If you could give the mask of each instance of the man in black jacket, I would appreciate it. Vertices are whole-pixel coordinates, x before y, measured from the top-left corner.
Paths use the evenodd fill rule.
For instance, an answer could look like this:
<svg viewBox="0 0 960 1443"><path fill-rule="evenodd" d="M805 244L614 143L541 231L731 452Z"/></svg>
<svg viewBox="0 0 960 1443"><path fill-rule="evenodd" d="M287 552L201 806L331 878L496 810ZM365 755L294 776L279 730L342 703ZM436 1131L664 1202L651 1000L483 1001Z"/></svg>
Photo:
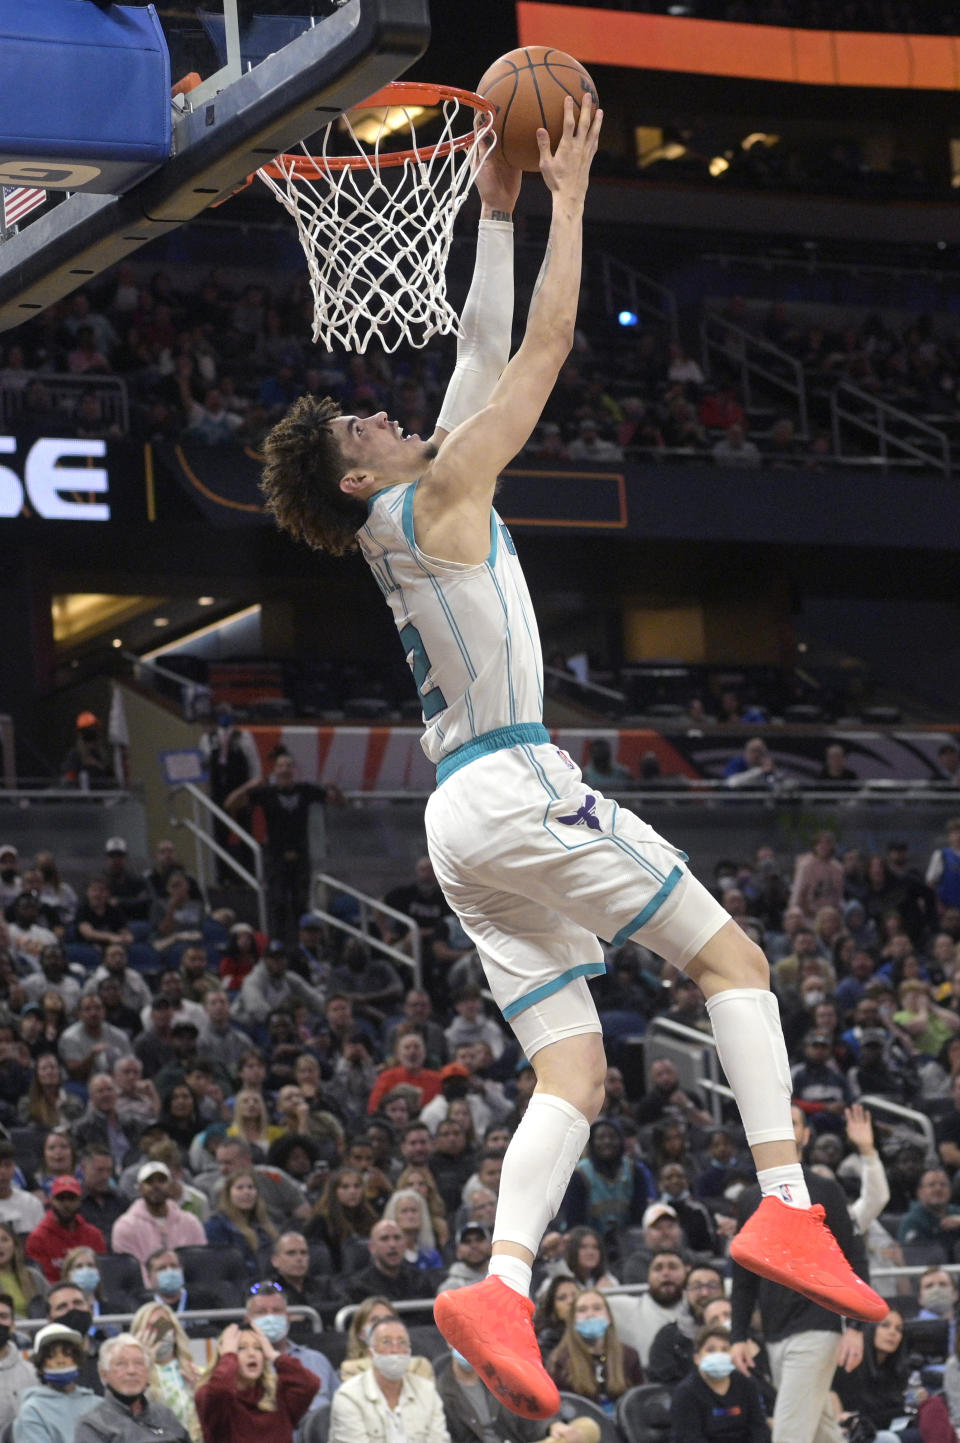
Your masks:
<svg viewBox="0 0 960 1443"><path fill-rule="evenodd" d="M695 1336L704 1323L704 1310L709 1302L723 1297L723 1279L720 1270L703 1264L692 1267L684 1284L683 1303L676 1320L663 1326L656 1335L651 1346L646 1371L647 1381L671 1384L677 1383L687 1376L693 1364Z"/></svg>
<svg viewBox="0 0 960 1443"><path fill-rule="evenodd" d="M774 1413L773 1443L836 1443L841 1443L841 1434L827 1402L836 1367L851 1371L863 1360L863 1337L858 1324L848 1323L842 1332L840 1317L791 1290L765 1280L733 1263L731 1354L741 1373L748 1376L753 1366L747 1341L751 1314L758 1304L777 1397ZM843 1192L837 1183L803 1167L803 1173L813 1204L824 1207L826 1224L854 1271L865 1280L870 1280L863 1239L854 1231ZM761 1202L758 1184L742 1191L738 1200L738 1222L741 1228ZM803 1112L794 1105L792 1112L797 1143L802 1157L810 1137Z"/></svg>
<svg viewBox="0 0 960 1443"><path fill-rule="evenodd" d="M396 1223L385 1219L376 1223L372 1229L369 1241L370 1264L345 1281L350 1302L359 1302L372 1295L381 1295L392 1301L420 1298L433 1298L441 1275L437 1270L420 1270L404 1259L405 1243L403 1234Z"/></svg>

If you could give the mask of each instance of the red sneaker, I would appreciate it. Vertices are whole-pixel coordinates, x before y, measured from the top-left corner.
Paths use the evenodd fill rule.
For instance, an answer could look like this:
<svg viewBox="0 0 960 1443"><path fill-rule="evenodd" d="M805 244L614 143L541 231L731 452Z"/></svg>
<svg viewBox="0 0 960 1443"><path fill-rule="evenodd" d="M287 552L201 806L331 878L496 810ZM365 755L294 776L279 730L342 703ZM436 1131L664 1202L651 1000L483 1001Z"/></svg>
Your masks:
<svg viewBox="0 0 960 1443"><path fill-rule="evenodd" d="M891 1306L855 1274L825 1222L825 1210L820 1204L806 1209L791 1208L774 1196L766 1196L730 1244L730 1256L748 1270L800 1293L830 1311L861 1321L881 1321L887 1314Z"/></svg>
<svg viewBox="0 0 960 1443"><path fill-rule="evenodd" d="M543 1367L540 1351L532 1325L534 1305L531 1299L522 1296L495 1275L467 1287L439 1293L434 1304L435 1321L446 1341L469 1361L493 1395L511 1411L525 1418L542 1420L554 1416L562 1406L558 1389Z"/></svg>

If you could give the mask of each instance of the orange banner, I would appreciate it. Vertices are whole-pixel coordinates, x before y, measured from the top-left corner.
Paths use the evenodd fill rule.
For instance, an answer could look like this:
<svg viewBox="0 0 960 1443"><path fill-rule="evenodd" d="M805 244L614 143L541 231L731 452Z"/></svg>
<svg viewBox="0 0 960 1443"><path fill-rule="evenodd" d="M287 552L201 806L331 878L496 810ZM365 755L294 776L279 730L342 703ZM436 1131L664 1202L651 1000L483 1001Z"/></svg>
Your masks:
<svg viewBox="0 0 960 1443"><path fill-rule="evenodd" d="M960 90L960 38L952 36L823 31L717 21L709 21L519 0L516 7L519 44L551 45L566 51L584 63L805 84L952 91Z"/></svg>

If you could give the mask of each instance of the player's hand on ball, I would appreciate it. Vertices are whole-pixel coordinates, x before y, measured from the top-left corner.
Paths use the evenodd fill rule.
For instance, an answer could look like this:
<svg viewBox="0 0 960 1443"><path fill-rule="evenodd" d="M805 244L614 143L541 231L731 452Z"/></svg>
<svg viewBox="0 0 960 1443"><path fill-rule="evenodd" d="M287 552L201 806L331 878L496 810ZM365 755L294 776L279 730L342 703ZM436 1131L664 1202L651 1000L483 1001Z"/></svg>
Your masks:
<svg viewBox="0 0 960 1443"><path fill-rule="evenodd" d="M587 189L590 166L597 149L603 113L601 109L594 110L589 92L583 94L578 120L575 116L574 103L572 96L565 97L563 134L555 152L551 153L549 135L545 129L538 129L537 138L540 150L540 170L550 191L567 194L576 199L582 199Z"/></svg>
<svg viewBox="0 0 960 1443"><path fill-rule="evenodd" d="M485 157L476 170L476 188L484 206L494 211L512 214L520 193L522 172L508 165L504 158L501 146L491 130L481 144Z"/></svg>

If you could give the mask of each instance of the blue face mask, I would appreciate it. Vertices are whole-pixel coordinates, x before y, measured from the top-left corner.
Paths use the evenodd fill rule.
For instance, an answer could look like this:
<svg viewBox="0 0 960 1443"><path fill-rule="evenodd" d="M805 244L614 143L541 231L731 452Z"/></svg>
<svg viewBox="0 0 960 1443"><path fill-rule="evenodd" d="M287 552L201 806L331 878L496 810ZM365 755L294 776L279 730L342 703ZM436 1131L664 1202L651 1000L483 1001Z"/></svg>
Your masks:
<svg viewBox="0 0 960 1443"><path fill-rule="evenodd" d="M170 1267L159 1270L156 1275L158 1291L168 1295L181 1292L184 1284L184 1275L182 1269Z"/></svg>
<svg viewBox="0 0 960 1443"><path fill-rule="evenodd" d="M83 1265L73 1269L69 1279L82 1291L89 1294L94 1292L100 1282L100 1275L98 1269L91 1265Z"/></svg>
<svg viewBox="0 0 960 1443"><path fill-rule="evenodd" d="M451 1355L453 1359L462 1369L471 1373L476 1372L472 1365L457 1349L451 1349Z"/></svg>
<svg viewBox="0 0 960 1443"><path fill-rule="evenodd" d="M608 1329L609 1321L605 1316L595 1316L575 1320L575 1330L586 1342L595 1341L604 1337Z"/></svg>
<svg viewBox="0 0 960 1443"><path fill-rule="evenodd" d="M706 1378L721 1379L728 1377L734 1370L735 1366L729 1353L721 1351L710 1353L704 1356L699 1365L699 1369Z"/></svg>
<svg viewBox="0 0 960 1443"><path fill-rule="evenodd" d="M287 1317L279 1313L269 1313L256 1317L256 1325L272 1344L276 1344L286 1338L289 1326Z"/></svg>
<svg viewBox="0 0 960 1443"><path fill-rule="evenodd" d="M80 1372L76 1366L68 1369L44 1369L41 1374L44 1383L55 1389L65 1389L77 1381Z"/></svg>

